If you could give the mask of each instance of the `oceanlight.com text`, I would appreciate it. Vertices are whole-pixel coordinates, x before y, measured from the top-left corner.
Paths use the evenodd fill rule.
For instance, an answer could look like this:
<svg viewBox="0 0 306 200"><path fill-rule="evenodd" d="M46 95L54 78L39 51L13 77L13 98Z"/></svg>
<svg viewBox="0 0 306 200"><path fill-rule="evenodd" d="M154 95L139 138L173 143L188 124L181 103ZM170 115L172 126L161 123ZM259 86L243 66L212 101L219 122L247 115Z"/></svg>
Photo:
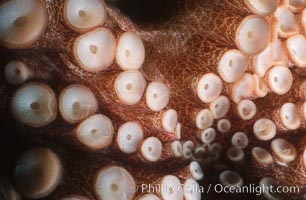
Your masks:
<svg viewBox="0 0 306 200"><path fill-rule="evenodd" d="M182 185L174 186L170 185L158 184L143 184L137 189L139 190L143 193L147 193L176 192L182 192L186 191L191 192L196 192L205 193L207 194L211 192L214 192L218 194L224 193L227 194L249 194L262 195L263 193L278 194L299 194L300 190L300 188L296 186L282 186L262 185L258 185L252 184L240 186L223 186L222 184L218 184L214 185L210 184L206 187L200 186L197 184L186 185L186 186Z"/></svg>

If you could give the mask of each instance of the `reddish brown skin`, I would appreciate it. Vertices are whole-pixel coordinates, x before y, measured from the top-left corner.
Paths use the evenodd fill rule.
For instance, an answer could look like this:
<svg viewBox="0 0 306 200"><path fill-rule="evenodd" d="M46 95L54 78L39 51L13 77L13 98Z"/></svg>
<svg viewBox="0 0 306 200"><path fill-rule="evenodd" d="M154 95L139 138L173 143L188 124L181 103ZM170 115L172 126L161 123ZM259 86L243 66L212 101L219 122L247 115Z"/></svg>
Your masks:
<svg viewBox="0 0 306 200"><path fill-rule="evenodd" d="M252 13L244 7L242 0L225 1L185 0L174 3L170 10L165 11L170 15L157 23L136 23L116 8L108 5L108 19L104 26L110 29L117 38L123 31L132 31L142 38L146 49L146 59L141 71L148 82L153 81L161 81L167 84L171 91L171 99L167 107L177 110L182 129L182 141L191 140L196 144L200 144L193 116L189 112L205 108L209 105L200 101L195 92L196 81L207 72L217 72L217 64L222 52L235 47L234 31L244 17ZM306 142L306 128L305 119L299 130L291 131L284 128L276 114L284 103L288 102L297 103L305 101L305 74L305 70L293 68L294 85L288 93L282 96L270 93L264 98L254 99L258 111L255 117L248 121L241 120L237 114L235 104L231 102L231 108L226 117L233 124L229 133L217 133L216 141L222 144L223 152L220 160L213 163L204 170L205 178L201 183L206 189L209 183L214 184L218 183L217 177L222 170L231 169L239 172L246 183L252 183L257 184L262 176L271 176L278 184L288 186L295 185L300 187L302 194L306 192L306 171L302 164L301 158ZM119 151L115 144L105 151L91 151L77 142L73 135L77 125L72 125L64 121L60 116L52 123L46 127L34 129L17 122L10 113L8 106L12 93L18 88L5 82L2 69L0 79L1 83L0 88L0 110L2 125L9 131L4 137L1 151L6 164L0 173L12 175L14 163L20 154L31 147L42 146L52 148L60 157L64 165L64 176L60 185L50 196L45 198L49 200L57 199L66 195L81 195L90 199L96 199L93 185L96 173L102 167L112 164L123 166L133 175L138 184L155 182L165 175L181 171L191 162L182 159L168 158L153 164L145 162L137 155L125 155ZM113 86L114 80L120 71L119 67L115 63L107 70L93 74L84 71L74 62L71 51L71 43L79 35L64 25L60 11L63 4L62 0L46 0L49 13L49 24L45 35L30 48L23 50L9 50L1 47L1 58L0 62L2 66L12 59L17 58L26 62L34 74L30 81L37 81L45 83L51 87L58 96L61 90L70 84L83 84L93 90L99 103L99 112L111 118L116 132L121 124L127 121L136 121L142 125L146 136L159 136L163 135L155 120L161 115L150 110L146 107L144 97L138 105L128 106L120 102L114 92ZM277 136L288 140L298 149L298 158L286 167L275 164L265 167L256 164L251 157L251 149L255 146L264 147L271 152L270 143L257 140L252 132L253 125L256 120L263 117L269 118L276 121L278 131ZM246 157L243 165L231 163L225 159L232 135L238 131L244 131L248 136L250 143L245 152ZM203 195L203 199L235 199L239 198L258 199L255 195L235 195L217 194L212 192ZM231 84L224 84L223 95L229 96ZM171 137L160 138L163 143L171 141ZM212 127L216 128L216 120ZM5 151L11 153L6 156Z"/></svg>

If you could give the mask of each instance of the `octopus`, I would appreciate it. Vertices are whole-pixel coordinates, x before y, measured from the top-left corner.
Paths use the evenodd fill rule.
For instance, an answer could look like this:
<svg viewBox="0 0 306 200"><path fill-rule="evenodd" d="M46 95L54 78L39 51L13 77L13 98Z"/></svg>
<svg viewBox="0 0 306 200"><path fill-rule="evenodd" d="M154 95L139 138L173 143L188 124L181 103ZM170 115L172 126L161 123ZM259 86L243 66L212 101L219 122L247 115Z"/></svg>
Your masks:
<svg viewBox="0 0 306 200"><path fill-rule="evenodd" d="M303 200L306 196L306 0L170 0L166 1L86 0L2 0L0 4L0 95L1 141L0 200L38 199L49 200L135 200L266 199L271 200L292 199ZM263 190L259 194L252 191L238 191L249 186L249 188L268 187L273 189Z"/></svg>

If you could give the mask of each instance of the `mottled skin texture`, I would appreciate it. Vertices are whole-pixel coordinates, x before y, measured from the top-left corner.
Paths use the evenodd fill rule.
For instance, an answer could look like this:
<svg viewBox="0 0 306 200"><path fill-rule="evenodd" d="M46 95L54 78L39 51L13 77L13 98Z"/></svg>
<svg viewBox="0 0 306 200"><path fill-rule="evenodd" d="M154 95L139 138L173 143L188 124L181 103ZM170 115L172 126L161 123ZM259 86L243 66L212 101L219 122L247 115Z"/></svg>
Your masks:
<svg viewBox="0 0 306 200"><path fill-rule="evenodd" d="M230 2L219 0L214 1L196 0L187 0L174 3L170 10L166 10L170 16L157 23L135 23L115 8L109 6L107 22L104 26L110 29L117 38L122 31L132 31L142 38L146 49L146 60L141 70L147 81L160 81L166 83L171 91L170 102L167 107L177 110L182 129L182 141L191 140L197 144L201 143L198 136L201 131L196 128L192 112L200 109L207 108L208 104L201 102L195 92L197 80L204 74L208 72L217 72L217 64L220 57L225 50L235 48L234 37L234 31L245 16L251 14L239 0ZM232 127L229 133L217 133L216 141L222 144L223 152L220 160L204 168L205 178L201 183L205 186L211 183L217 183L218 172L222 169L232 169L239 172L244 179L245 183L256 183L264 176L271 176L278 184L288 186L295 185L299 186L302 194L306 192L306 174L302 164L301 157L306 141L305 135L306 129L305 120L297 131L286 130L278 119L277 114L281 106L287 102L297 103L305 101L305 69L300 74L300 69L292 68L294 83L292 89L286 95L280 96L270 93L264 98L254 99L258 112L255 117L248 121L241 120L237 114L235 105L232 101L230 111L226 116L232 123ZM9 100L16 87L11 85L4 81L2 69L0 90L1 98L1 122L7 129L3 147L3 151L9 151L10 155L3 155L8 164L0 172L4 174L12 174L13 165L17 156L26 149L33 146L44 146L52 148L59 155L63 162L65 171L62 183L53 194L45 199L56 199L61 196L73 194L82 195L95 200L93 185L94 176L101 167L111 163L123 166L133 175L138 184L143 183L155 183L162 176L185 168L189 161L171 158L155 163L144 163L137 153L129 156L120 153L115 144L105 151L93 152L77 142L73 134L76 125L67 124L59 115L56 121L45 127L36 129L25 126L15 121L9 113ZM169 134L165 138L159 126L154 125L161 115L150 110L145 104L144 97L138 105L130 106L122 104L114 93L113 83L120 70L115 63L107 70L96 74L90 74L80 69L74 62L70 50L72 41L78 35L64 26L59 11L63 2L54 0L47 0L50 24L44 37L30 49L15 51L1 49L1 65L14 58L22 59L27 63L31 70L35 72L31 80L43 82L50 86L58 96L60 91L65 87L74 83L83 84L92 89L99 101L99 112L110 117L117 131L120 125L127 121L137 121L143 126L145 137L152 136L159 137L163 143L173 140L173 135ZM275 121L278 129L277 136L286 139L296 146L298 150L298 159L287 166L282 166L275 163L271 166L265 167L258 165L252 161L251 154L252 147L257 146L263 147L270 151L270 142L264 142L257 140L252 132L253 125L256 120L265 117ZM230 140L233 134L238 131L244 131L248 136L250 143L245 151L246 157L244 163L232 164L226 160L225 151L230 145ZM223 195L211 193L202 195L205 199L238 199L236 195ZM229 96L231 85L224 83L223 95ZM259 199L254 195L239 195L240 198ZM213 126L216 128L216 119Z"/></svg>

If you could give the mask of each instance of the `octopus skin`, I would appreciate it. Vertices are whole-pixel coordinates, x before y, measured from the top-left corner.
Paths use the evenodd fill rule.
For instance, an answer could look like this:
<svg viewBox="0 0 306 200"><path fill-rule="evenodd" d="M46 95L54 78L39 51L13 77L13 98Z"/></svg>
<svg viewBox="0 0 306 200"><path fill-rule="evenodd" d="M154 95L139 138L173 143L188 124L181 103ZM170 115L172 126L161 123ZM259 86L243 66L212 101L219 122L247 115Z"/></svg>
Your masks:
<svg viewBox="0 0 306 200"><path fill-rule="evenodd" d="M31 199L61 200L152 199L178 200L205 199L305 199L306 193L306 35L306 2L295 0L245 0L215 1L199 0L142 1L128 2L124 0L87 0L2 0L0 4L0 62L3 67L0 74L0 116L3 127L1 135L1 155L3 163L0 169L0 199L8 200ZM259 196L255 194L219 194L213 191L206 193L206 188L217 184L235 187L246 185L269 185L299 188L298 192L276 194L265 192ZM141 191L144 185L168 185L182 187L182 192L174 189L167 190ZM203 187L205 191L189 191L188 186Z"/></svg>

